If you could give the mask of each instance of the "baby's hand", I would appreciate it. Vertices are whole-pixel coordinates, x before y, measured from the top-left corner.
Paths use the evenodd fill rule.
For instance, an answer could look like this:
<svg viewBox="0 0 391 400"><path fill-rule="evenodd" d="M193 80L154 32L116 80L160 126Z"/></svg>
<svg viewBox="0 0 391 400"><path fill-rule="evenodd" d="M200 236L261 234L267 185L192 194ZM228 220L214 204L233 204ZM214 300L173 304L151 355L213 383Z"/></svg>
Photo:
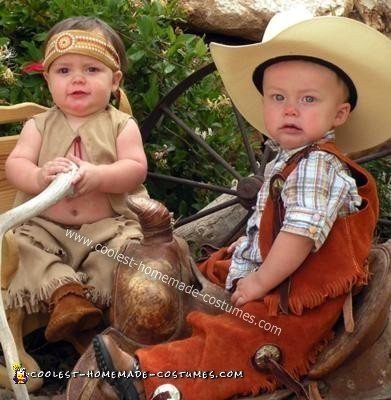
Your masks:
<svg viewBox="0 0 391 400"><path fill-rule="evenodd" d="M46 188L49 183L53 181L58 173L66 172L72 169L72 163L66 158L62 157L59 157L47 162L39 169L38 174L38 183L40 187Z"/></svg>
<svg viewBox="0 0 391 400"><path fill-rule="evenodd" d="M69 155L69 157L72 161L78 165L79 169L72 182L74 186L74 193L73 197L78 197L86 194L98 189L101 183L101 176L99 172L98 166L82 160L77 157L73 155Z"/></svg>
<svg viewBox="0 0 391 400"><path fill-rule="evenodd" d="M244 278L238 280L235 291L230 299L235 306L239 307L253 300L259 299L263 297L267 294L264 289L258 271L254 271L256 272L252 272Z"/></svg>
<svg viewBox="0 0 391 400"><path fill-rule="evenodd" d="M227 249L228 254L229 253L233 253L236 247L242 243L246 238L245 236L240 236L235 242L231 243Z"/></svg>

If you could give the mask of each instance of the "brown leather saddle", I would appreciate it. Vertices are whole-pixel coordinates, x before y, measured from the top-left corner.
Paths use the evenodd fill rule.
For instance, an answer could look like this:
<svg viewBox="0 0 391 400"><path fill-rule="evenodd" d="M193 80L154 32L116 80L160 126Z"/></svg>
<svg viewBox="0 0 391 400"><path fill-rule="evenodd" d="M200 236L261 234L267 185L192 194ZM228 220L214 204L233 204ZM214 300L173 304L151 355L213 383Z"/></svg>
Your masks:
<svg viewBox="0 0 391 400"><path fill-rule="evenodd" d="M212 314L216 314L223 311L202 300L202 296L195 297L190 294L191 290L196 289L201 293L208 293L229 303L229 297L223 289L206 280L198 270L190 255L189 248L184 240L173 235L169 211L159 202L143 198L135 198L129 205L132 210L137 213L145 236L141 242L130 241L121 252L123 259L115 268L112 293L112 304L109 311L109 327L103 332L113 336L121 348L131 353L142 347L187 337L191 332L185 318L190 311L197 310ZM68 382L67 399L94 399L105 398L98 379L74 377ZM76 363L74 371L89 371L98 369L91 345Z"/></svg>
<svg viewBox="0 0 391 400"><path fill-rule="evenodd" d="M185 318L189 311L198 310L215 314L223 311L199 300L174 286L167 285L161 280L164 275L185 285L212 294L216 297L229 301L225 292L219 287L206 280L197 269L191 259L186 243L172 234L168 211L158 202L143 199L129 206L138 213L145 236L144 241L137 243L131 242L124 251L125 256L132 257L139 264L142 260L145 266L143 271L126 263L119 263L115 272L113 291L113 302L110 311L111 326L103 332L114 339L122 349L132 353L138 348L157 343L184 338L190 334ZM355 331L349 334L345 331L342 321L337 324L335 339L323 350L303 384L308 385L311 399L320 399L318 389L312 382L320 381L320 393L327 394L327 399L344 400L348 398L369 399L368 393L379 390L377 381L387 369L388 353L385 358L380 356L383 349L376 347L383 340L391 342L391 327L387 328L391 298L391 281L390 276L391 242L372 248L369 263L371 281L353 300ZM67 399L73 400L106 399L103 380L75 377L68 382L67 391ZM74 371L85 372L98 369L91 345L75 365ZM279 390L272 394L259 396L255 399L274 400L287 398L293 394L288 390ZM349 383L352 379L362 388L358 391ZM154 278L147 266L153 266L156 272ZM385 387L391 388L391 381L389 377ZM352 369L346 370L345 365L353 365ZM361 385L365 380L366 386Z"/></svg>

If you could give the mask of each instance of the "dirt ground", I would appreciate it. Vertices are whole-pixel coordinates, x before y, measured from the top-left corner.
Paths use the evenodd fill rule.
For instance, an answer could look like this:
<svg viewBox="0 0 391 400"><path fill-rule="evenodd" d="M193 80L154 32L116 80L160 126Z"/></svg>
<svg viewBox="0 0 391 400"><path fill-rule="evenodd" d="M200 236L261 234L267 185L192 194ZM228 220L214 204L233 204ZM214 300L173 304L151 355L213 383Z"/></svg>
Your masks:
<svg viewBox="0 0 391 400"><path fill-rule="evenodd" d="M48 343L44 338L43 329L34 332L24 338L26 351L31 354L43 371L71 371L79 358L78 354L70 344L66 342ZM65 400L65 395L61 395L65 392L67 379L49 378L44 378L44 385L37 393L29 395L31 400ZM0 400L11 400L15 398L12 391L0 388Z"/></svg>

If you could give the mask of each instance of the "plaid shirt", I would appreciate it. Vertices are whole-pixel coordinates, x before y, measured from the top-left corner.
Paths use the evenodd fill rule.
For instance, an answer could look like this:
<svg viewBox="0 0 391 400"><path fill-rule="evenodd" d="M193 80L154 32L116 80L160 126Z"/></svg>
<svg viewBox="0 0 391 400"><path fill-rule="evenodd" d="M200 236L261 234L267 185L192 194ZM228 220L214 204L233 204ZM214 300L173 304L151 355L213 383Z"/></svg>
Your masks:
<svg viewBox="0 0 391 400"><path fill-rule="evenodd" d="M281 195L286 212L281 231L288 232L311 238L314 242L314 247L312 251L316 252L324 243L337 217L343 217L355 212L361 204L361 198L358 193L356 182L351 176L347 166L332 154L322 151L312 151L307 158L303 158L285 181ZM264 183L258 194L254 212L247 222L246 237L237 246L233 254L232 261L226 283L226 289L231 289L234 281L258 269L262 262L259 246L259 228L262 215L269 192L269 185L271 177L275 174L283 171L288 160L297 152L301 150L306 146L291 150L282 150L269 140L268 143L273 149L278 150L277 156L266 166ZM335 140L333 131L329 131L319 143Z"/></svg>

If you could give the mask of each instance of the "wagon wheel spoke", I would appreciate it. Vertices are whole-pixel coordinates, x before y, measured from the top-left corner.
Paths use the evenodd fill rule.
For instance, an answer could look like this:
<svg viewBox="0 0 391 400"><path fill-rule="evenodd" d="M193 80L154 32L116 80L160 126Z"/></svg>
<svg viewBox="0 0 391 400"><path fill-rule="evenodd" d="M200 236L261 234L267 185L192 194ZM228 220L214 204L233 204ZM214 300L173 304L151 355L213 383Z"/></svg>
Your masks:
<svg viewBox="0 0 391 400"><path fill-rule="evenodd" d="M245 148L250 164L252 172L256 175L258 174L259 169L255 156L253 149L251 147L247 134L245 133L245 129L244 125L243 118L240 114L235 106L233 104L233 108L238 125L239 129Z"/></svg>
<svg viewBox="0 0 391 400"><path fill-rule="evenodd" d="M219 193L223 193L238 196L239 194L237 190L229 189L221 186L199 182L194 181L187 179L156 173L148 172L148 177L155 179L159 179L164 180L169 182L178 183L194 187L194 188L198 188L210 190Z"/></svg>
<svg viewBox="0 0 391 400"><path fill-rule="evenodd" d="M188 223L199 219L212 214L218 211L222 210L231 206L239 203L239 199L238 198L234 198L218 205L203 210L189 217L177 220L174 225L175 228L177 228Z"/></svg>
<svg viewBox="0 0 391 400"><path fill-rule="evenodd" d="M172 89L165 95L163 99L155 108L148 117L144 120L142 124L141 129L142 136L144 141L147 141L149 137L151 131L159 121L161 117L161 111L163 106L169 107L181 94L208 75L212 73L217 69L214 63L211 63L204 66L197 70L182 81Z"/></svg>
<svg viewBox="0 0 391 400"><path fill-rule="evenodd" d="M226 243L237 235L243 228L252 212L252 208L256 201L257 194L262 184L262 176L264 168L271 152L267 149L264 153L265 157L262 156L262 162L258 163L249 139L248 128L240 114L235 108L230 115L231 121L236 122L244 150L240 155L239 159L241 163L234 167L221 156L219 150L211 147L196 131L191 125L197 121L189 122L175 112L174 104L180 96L216 70L215 64L211 63L194 72L166 94L155 108L143 122L141 128L143 140L147 141L154 127L165 122L169 126L176 124L193 143L201 147L209 158L219 165L215 172L223 170L238 181L236 188L225 187L225 183L221 184L206 183L194 180L169 176L153 172L148 172L148 177L153 180L161 180L181 185L186 185L198 189L206 190L221 194L232 195L236 198L220 199L221 203L204 209L191 216L178 219L175 224L175 228L182 226L185 230L189 229L194 232L192 224L187 229L184 225L204 217L210 216L217 212L229 208L228 212L231 216L231 206L234 219L232 224L233 228L220 233L216 238L220 245ZM238 168L244 171L246 163L242 162L247 160L247 170L252 172L253 176L242 175ZM246 211L240 208L239 203ZM222 181L226 182L226 178Z"/></svg>
<svg viewBox="0 0 391 400"><path fill-rule="evenodd" d="M273 153L272 148L271 150L270 146L266 145L264 149L263 154L258 172L258 175L263 177L264 175L265 170L267 162L268 162L272 159Z"/></svg>
<svg viewBox="0 0 391 400"><path fill-rule="evenodd" d="M380 218L378 219L378 223L379 223L385 226L391 227L391 220L389 220L385 218Z"/></svg>
<svg viewBox="0 0 391 400"><path fill-rule="evenodd" d="M239 234L246 225L248 220L251 215L253 211L249 210L247 213L238 223L233 229L233 230L226 235L221 241L220 246L225 246L237 239Z"/></svg>
<svg viewBox="0 0 391 400"><path fill-rule="evenodd" d="M391 146L386 148L372 154L366 155L354 160L358 163L361 164L378 159L384 157L385 157L391 154Z"/></svg>
<svg viewBox="0 0 391 400"><path fill-rule="evenodd" d="M214 150L201 138L196 134L194 130L187 126L187 124L170 110L167 106L162 106L162 111L181 127L194 141L198 144L217 162L221 165L237 179L241 181L242 177L227 161L226 161Z"/></svg>

